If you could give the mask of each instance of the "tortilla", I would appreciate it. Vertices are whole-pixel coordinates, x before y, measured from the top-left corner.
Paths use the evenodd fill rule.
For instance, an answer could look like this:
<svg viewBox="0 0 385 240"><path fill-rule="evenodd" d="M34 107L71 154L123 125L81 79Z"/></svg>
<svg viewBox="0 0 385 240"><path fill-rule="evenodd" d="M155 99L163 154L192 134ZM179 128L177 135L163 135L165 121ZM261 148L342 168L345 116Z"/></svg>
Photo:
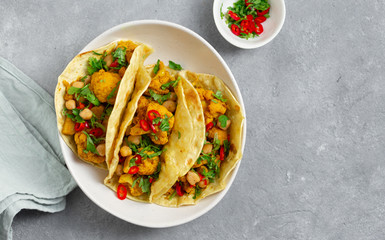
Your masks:
<svg viewBox="0 0 385 240"><path fill-rule="evenodd" d="M194 200L194 194L184 194L182 197L174 193L174 196L170 196L166 194L161 195L157 194L152 201L153 202L160 205L170 207L176 207L184 205L190 205L195 204L206 197L222 190L225 188L228 182L230 173L241 159L242 155L241 147L242 145L242 132L244 121L244 114L240 105L229 89L226 86L221 79L213 75L205 74L198 74L188 71L183 71L178 74L183 78L192 83L194 87L197 87L213 91L215 94L218 90L222 92L223 98L227 99L226 103L228 108L226 112L227 117L231 120L231 124L229 127L228 132L231 136L229 153L225 159L221 161L220 174L213 183L209 183L206 188L202 189L202 192ZM197 157L192 161L185 161L185 164L178 167L179 171L174 170L174 174L180 177L185 176L190 169L191 169L198 157ZM175 181L171 184L169 183L167 187L172 187L178 178L174 177ZM202 148L198 149L200 154ZM207 137L203 136L203 141Z"/></svg>
<svg viewBox="0 0 385 240"><path fill-rule="evenodd" d="M105 53L110 53L121 43L125 43L126 41L119 42L118 40L97 49L79 54L70 62L62 73L58 78L58 83L55 92L55 105L58 128L60 134L66 143L76 155L80 157L77 152L77 147L73 135L66 135L62 133L63 127L66 117L62 114L65 104L64 96L66 93L66 85L79 80L79 79L88 74L88 60L90 57L101 58L101 54ZM120 123L123 111L127 103L133 89L134 79L139 66L144 60L153 50L144 44L134 43L139 45L135 49L131 58L130 63L121 80L113 109L109 118L105 139L106 149L106 155L110 154L110 149L112 148L116 133ZM86 162L101 168L107 168L106 162L98 163L94 163L81 159Z"/></svg>
<svg viewBox="0 0 385 240"><path fill-rule="evenodd" d="M181 169L186 166L186 162L191 164L198 157L204 141L204 121L202 108L199 102L199 96L191 84L187 81L182 79L174 88L176 94L178 98L177 105L174 115L175 121L166 145L162 148L167 150L160 155L161 166L158 179L151 184L151 193L138 196L134 196L128 193L126 198L141 202L150 202L158 196L165 194L178 178ZM116 192L119 184L119 177L115 174L117 166L119 162L119 151L126 131L133 121L134 116L138 108L138 103L140 98L149 87L152 79L149 73L152 72L154 65L145 67L140 67L137 76L135 89L125 111L122 123L119 130L113 156L106 160L110 162L109 174L103 182ZM170 74L177 74L173 70L167 69Z"/></svg>

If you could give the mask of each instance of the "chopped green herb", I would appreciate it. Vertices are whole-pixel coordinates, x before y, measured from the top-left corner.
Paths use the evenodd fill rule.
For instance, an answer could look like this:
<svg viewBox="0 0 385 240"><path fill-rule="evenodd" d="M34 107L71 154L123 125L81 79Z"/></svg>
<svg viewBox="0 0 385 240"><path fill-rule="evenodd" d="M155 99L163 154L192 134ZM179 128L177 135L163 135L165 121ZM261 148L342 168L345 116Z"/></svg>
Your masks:
<svg viewBox="0 0 385 240"><path fill-rule="evenodd" d="M153 90L149 89L149 92L152 98L160 104L162 105L165 101L169 99L171 94L170 91L168 94L162 95L155 93Z"/></svg>
<svg viewBox="0 0 385 240"><path fill-rule="evenodd" d="M227 99L224 99L221 91L218 90L215 94L212 94L214 97L222 101L223 102L227 102Z"/></svg>
<svg viewBox="0 0 385 240"><path fill-rule="evenodd" d="M178 76L177 80L168 82L162 85L161 84L161 89L164 90L170 87L170 86L175 87L176 87L176 86L180 80L180 76Z"/></svg>
<svg viewBox="0 0 385 240"><path fill-rule="evenodd" d="M176 190L174 190L174 192L170 195L168 199L171 200L173 197L174 199L174 197L176 194Z"/></svg>
<svg viewBox="0 0 385 240"><path fill-rule="evenodd" d="M106 62L101 58L99 60L93 57L91 57L88 59L88 63L89 65L87 69L88 70L88 74L91 75L95 72L96 72L102 69L106 69L107 70Z"/></svg>
<svg viewBox="0 0 385 240"><path fill-rule="evenodd" d="M132 187L134 187L136 183L140 178L139 177L135 179L132 184Z"/></svg>
<svg viewBox="0 0 385 240"><path fill-rule="evenodd" d="M141 177L140 181L139 182L139 187L141 187L143 193L149 193L150 191L150 189L151 183L150 183L148 178Z"/></svg>
<svg viewBox="0 0 385 240"><path fill-rule="evenodd" d="M158 58L157 62L154 67L153 72L155 74L157 74L159 70L159 67L160 61Z"/></svg>
<svg viewBox="0 0 385 240"><path fill-rule="evenodd" d="M222 115L218 117L218 120L220 124L220 127L225 128L227 126L227 122L229 119L226 115Z"/></svg>
<svg viewBox="0 0 385 240"><path fill-rule="evenodd" d="M181 65L176 63L172 61L169 61L169 67L174 70L182 70L182 69Z"/></svg>
<svg viewBox="0 0 385 240"><path fill-rule="evenodd" d="M181 137L181 134L179 130L178 132L178 139L182 138Z"/></svg>
<svg viewBox="0 0 385 240"><path fill-rule="evenodd" d="M129 163L129 167L135 166L136 165L135 161L138 160L134 157L135 158L131 158Z"/></svg>
<svg viewBox="0 0 385 240"><path fill-rule="evenodd" d="M220 9L220 14L222 20L224 16L223 10L222 12L223 4L222 2Z"/></svg>
<svg viewBox="0 0 385 240"><path fill-rule="evenodd" d="M196 199L201 193L202 192L200 187L197 185L195 187L195 192L193 198L194 199Z"/></svg>
<svg viewBox="0 0 385 240"><path fill-rule="evenodd" d="M228 140L224 140L223 142L224 146L225 154L227 156L229 152L230 148L230 142Z"/></svg>
<svg viewBox="0 0 385 240"><path fill-rule="evenodd" d="M116 93L115 93L117 90L120 83L120 80L117 84L117 86L115 86L107 97L107 101L108 100L115 96Z"/></svg>
<svg viewBox="0 0 385 240"><path fill-rule="evenodd" d="M99 53L98 53L94 51L93 52L92 50L93 54L98 55L103 55Z"/></svg>
<svg viewBox="0 0 385 240"><path fill-rule="evenodd" d="M96 149L95 144L93 140L90 136L86 131L84 131L82 132L86 135L87 139L87 143L86 150L89 151L90 151L95 154L99 155L99 154Z"/></svg>
<svg viewBox="0 0 385 240"><path fill-rule="evenodd" d="M215 103L218 103L218 101L214 99L210 100Z"/></svg>
<svg viewBox="0 0 385 240"><path fill-rule="evenodd" d="M117 59L119 64L121 65L125 65L126 61L125 55L126 53L126 48L123 49L119 47L119 48L116 49L115 52L113 52L112 56L116 59Z"/></svg>
<svg viewBox="0 0 385 240"><path fill-rule="evenodd" d="M163 119L161 119L161 123L159 127L160 130L163 131L168 131L170 130L169 119L172 117L169 117L166 115L165 114Z"/></svg>

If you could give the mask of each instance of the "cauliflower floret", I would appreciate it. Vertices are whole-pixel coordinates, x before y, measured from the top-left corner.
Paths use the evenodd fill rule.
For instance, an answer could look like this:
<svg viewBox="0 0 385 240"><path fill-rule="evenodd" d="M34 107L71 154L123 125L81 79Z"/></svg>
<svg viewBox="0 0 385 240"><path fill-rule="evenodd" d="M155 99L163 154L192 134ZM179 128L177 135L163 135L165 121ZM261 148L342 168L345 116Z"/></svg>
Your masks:
<svg viewBox="0 0 385 240"><path fill-rule="evenodd" d="M153 90L155 93L160 94L167 94L169 91L169 89L164 89L166 90L161 89L161 86L166 83L175 79L172 78L169 73L165 68L164 63L160 61L159 65L159 69L156 75L153 77L149 86L149 89Z"/></svg>
<svg viewBox="0 0 385 240"><path fill-rule="evenodd" d="M226 106L227 105L219 100L218 100L215 102L211 101L209 105L208 104L208 109L211 115L215 118L219 117L221 115L225 114L226 110L227 110Z"/></svg>
<svg viewBox="0 0 385 240"><path fill-rule="evenodd" d="M118 44L117 48L119 48L119 47L123 49L126 48L126 57L127 63L130 63L130 60L135 49L138 45L131 41L119 41Z"/></svg>
<svg viewBox="0 0 385 240"><path fill-rule="evenodd" d="M121 78L118 73L106 72L103 69L97 72L96 72L92 75L91 80L90 90L94 92L95 96L97 97L100 102L107 102L110 104L114 104L118 90L119 86L118 82L119 83L121 79ZM108 99L106 98L108 98L111 93L113 95Z"/></svg>
<svg viewBox="0 0 385 240"><path fill-rule="evenodd" d="M203 97L204 95L205 100L209 101L213 99L214 98L213 96L214 92L210 90L205 90L203 93Z"/></svg>
<svg viewBox="0 0 385 240"><path fill-rule="evenodd" d="M77 145L77 150L80 157L86 161L96 163L101 163L105 161L105 157L99 156L89 151L86 153L82 150L85 150L87 145L87 137L84 133L80 132L77 132L74 137L74 139Z"/></svg>
<svg viewBox="0 0 385 240"><path fill-rule="evenodd" d="M224 140L227 140L227 132L224 130L222 130L216 127L214 127L208 131L208 138L213 139L214 139L215 136L217 136L217 138L220 142L221 146L222 145Z"/></svg>
<svg viewBox="0 0 385 240"><path fill-rule="evenodd" d="M154 173L157 169L157 168L159 161L159 156L154 156L156 157L143 159L140 161L142 162L137 165L139 169L138 174L143 175L150 175ZM145 154L150 155L156 153L153 151L144 151Z"/></svg>
<svg viewBox="0 0 385 240"><path fill-rule="evenodd" d="M94 106L91 110L94 115L95 113L96 118L100 119L102 115L105 108L105 107L101 105L99 106Z"/></svg>
<svg viewBox="0 0 385 240"><path fill-rule="evenodd" d="M137 182L134 187L130 186L129 187L130 194L133 196L139 196L143 194L141 187L140 188L138 183L139 182Z"/></svg>

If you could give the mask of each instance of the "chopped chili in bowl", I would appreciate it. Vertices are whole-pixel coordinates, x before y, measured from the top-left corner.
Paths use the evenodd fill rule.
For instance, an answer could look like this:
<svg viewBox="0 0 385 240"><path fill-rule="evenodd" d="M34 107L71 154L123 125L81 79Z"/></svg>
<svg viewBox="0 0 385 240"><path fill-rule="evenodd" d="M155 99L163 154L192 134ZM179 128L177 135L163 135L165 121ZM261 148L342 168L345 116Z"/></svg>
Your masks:
<svg viewBox="0 0 385 240"><path fill-rule="evenodd" d="M226 19L226 23L230 29L233 34L241 38L247 39L256 37L263 33L264 29L261 23L265 22L270 16L270 5L267 0L238 0L232 6L228 7L228 11L224 15L221 9L221 16L224 16Z"/></svg>

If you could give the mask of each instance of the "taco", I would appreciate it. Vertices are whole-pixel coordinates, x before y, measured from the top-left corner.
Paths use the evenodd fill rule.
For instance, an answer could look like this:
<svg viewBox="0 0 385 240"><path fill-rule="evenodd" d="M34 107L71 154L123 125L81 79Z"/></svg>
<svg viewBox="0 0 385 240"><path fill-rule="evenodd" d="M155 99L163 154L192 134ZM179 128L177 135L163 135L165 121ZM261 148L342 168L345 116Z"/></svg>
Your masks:
<svg viewBox="0 0 385 240"><path fill-rule="evenodd" d="M120 199L130 198L128 199L144 202L149 202L154 194L162 194L168 190L170 184L173 184L180 174L176 162L186 159L191 162L198 156L203 143L204 129L203 114L198 94L190 83L178 77L176 72L164 66L162 62L158 60L157 64L146 68L141 66L138 72L134 91L125 111L122 123L119 130L113 155L109 159L109 173L104 182L107 186L116 191Z"/></svg>
<svg viewBox="0 0 385 240"><path fill-rule="evenodd" d="M183 205L195 204L201 199L224 189L228 181L228 176L242 157L241 147L242 143L242 131L244 120L244 115L239 104L233 95L223 82L223 81L215 76L207 74L198 74L188 71L179 72L179 77L183 80L185 79L192 83L199 95L203 113L205 120L205 128L204 145L199 149L200 154L191 162L186 162L180 169L180 173L178 179L171 184L167 192L161 195L156 196L152 201L160 205L171 207L175 207Z"/></svg>
<svg viewBox="0 0 385 240"><path fill-rule="evenodd" d="M116 41L92 51L79 54L70 62L58 79L58 83L55 92L55 106L57 118L58 129L63 139L66 143L79 158L95 166L106 168L105 155L109 154L113 144L115 136L119 127L122 115L134 86L134 79L139 66L152 51L150 47L142 44L129 41Z"/></svg>

